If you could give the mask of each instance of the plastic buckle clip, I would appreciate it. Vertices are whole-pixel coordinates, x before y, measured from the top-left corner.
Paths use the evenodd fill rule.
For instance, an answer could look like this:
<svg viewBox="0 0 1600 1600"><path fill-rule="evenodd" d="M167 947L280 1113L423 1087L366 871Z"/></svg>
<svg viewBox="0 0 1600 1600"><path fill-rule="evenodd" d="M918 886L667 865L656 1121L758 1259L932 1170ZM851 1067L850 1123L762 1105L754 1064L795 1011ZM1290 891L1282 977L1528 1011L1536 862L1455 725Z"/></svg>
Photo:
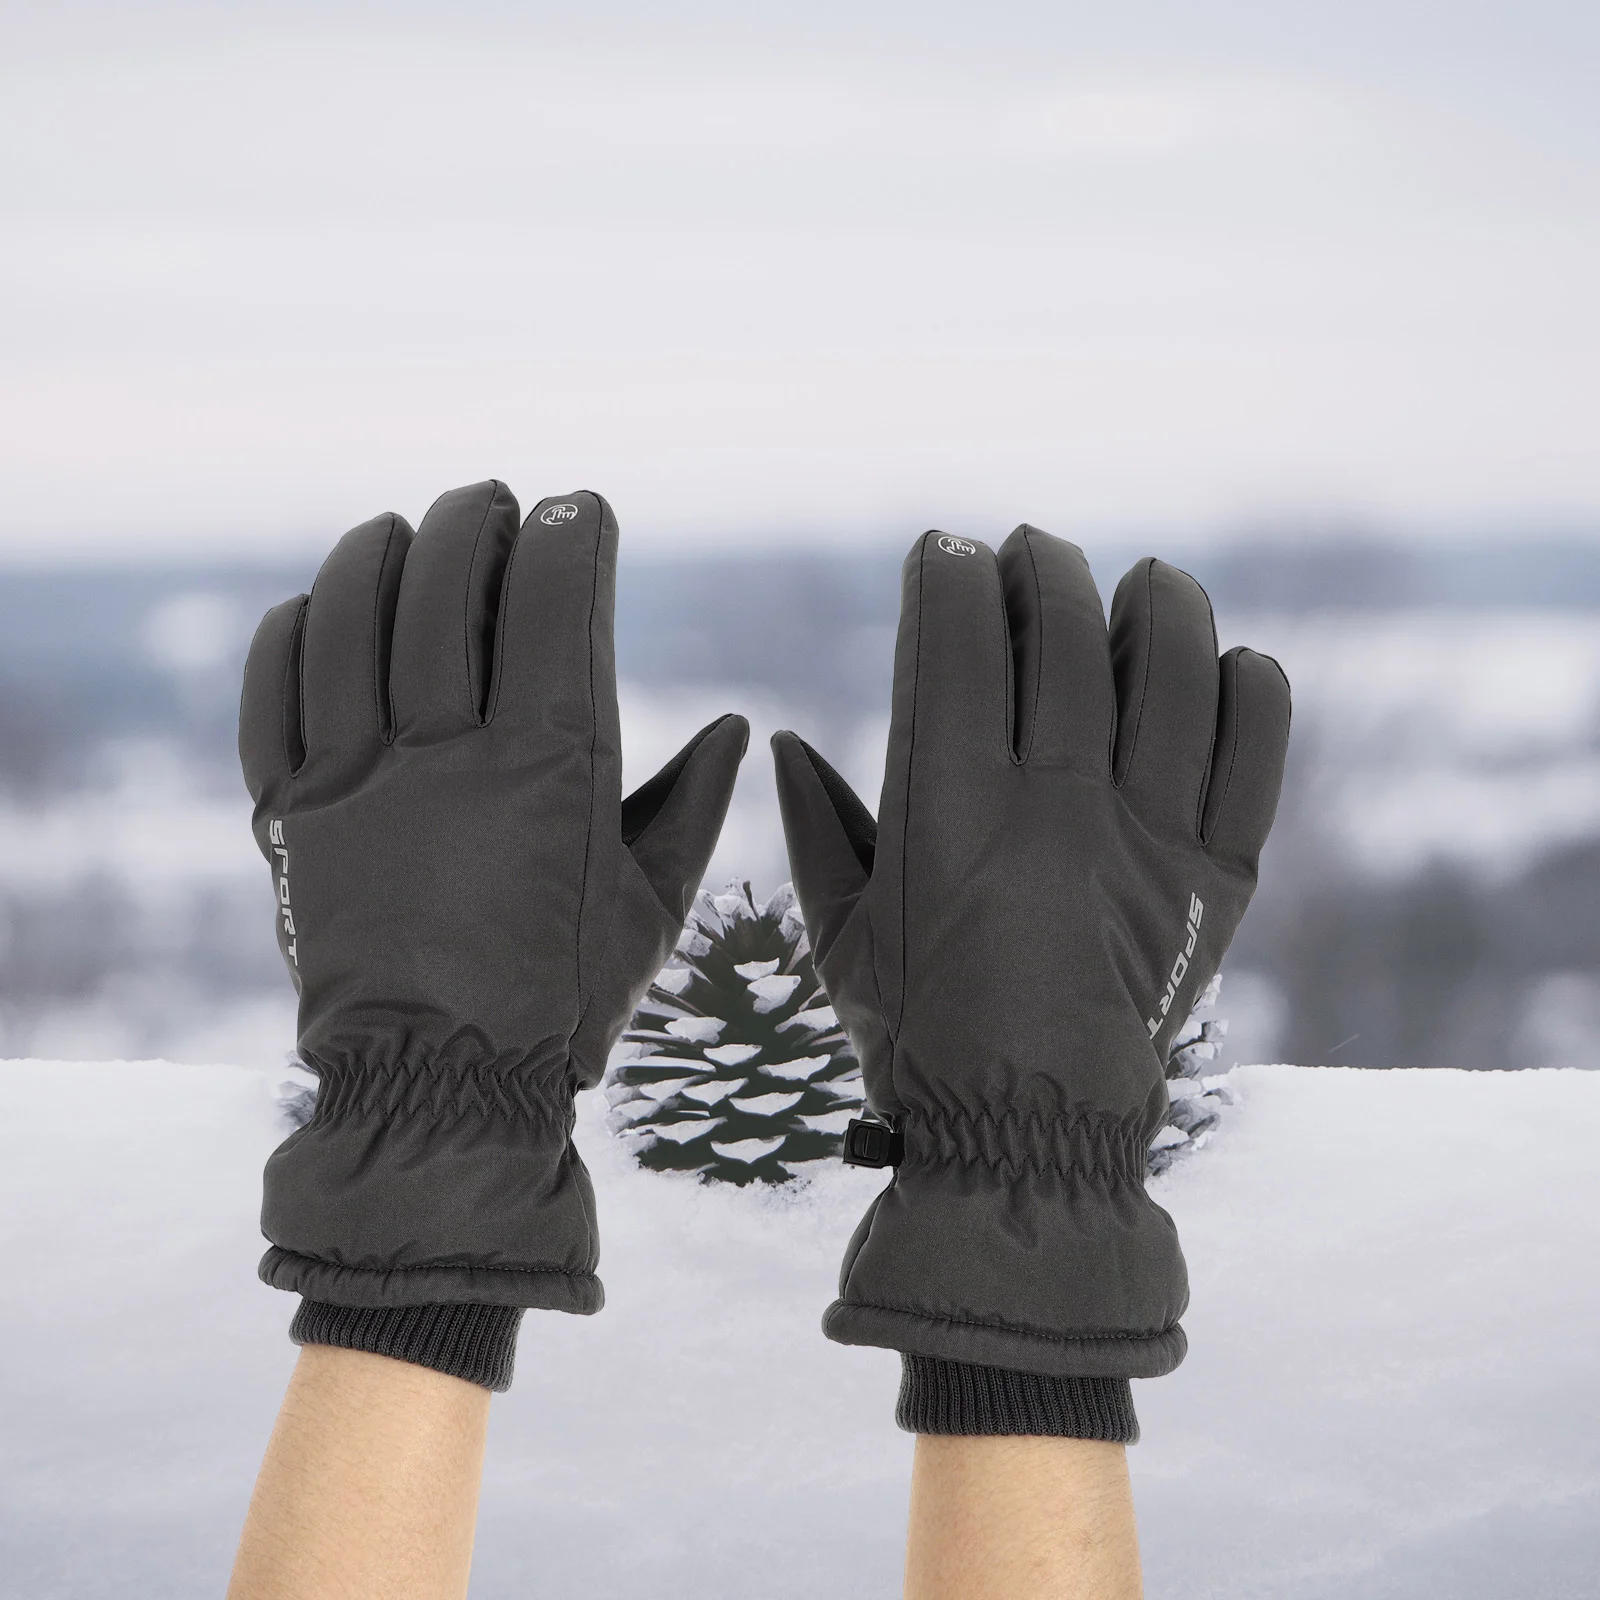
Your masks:
<svg viewBox="0 0 1600 1600"><path fill-rule="evenodd" d="M899 1165L904 1155L904 1138L899 1128L881 1121L859 1118L851 1121L845 1133L842 1154L844 1163L859 1167L880 1168Z"/></svg>

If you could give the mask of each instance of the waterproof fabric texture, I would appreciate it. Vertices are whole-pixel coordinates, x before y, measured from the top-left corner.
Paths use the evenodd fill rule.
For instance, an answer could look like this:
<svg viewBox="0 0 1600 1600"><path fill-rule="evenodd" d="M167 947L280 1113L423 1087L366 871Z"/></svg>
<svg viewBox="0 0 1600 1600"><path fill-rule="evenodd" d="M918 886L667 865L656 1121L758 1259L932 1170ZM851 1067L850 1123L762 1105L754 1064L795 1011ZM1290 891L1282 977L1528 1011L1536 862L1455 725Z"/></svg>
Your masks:
<svg viewBox="0 0 1600 1600"><path fill-rule="evenodd" d="M608 504L589 492L539 502L519 531L517 502L503 483L487 482L441 496L415 534L399 516L383 516L348 533L322 567L312 592L268 612L252 645L244 681L239 745L260 847L273 872L280 943L299 992L299 1054L321 1079L315 1113L266 1163L261 1277L324 1306L379 1307L464 1304L596 1311L602 1304L594 1196L571 1140L574 1093L599 1081L612 1043L673 947L721 826L748 734L742 718L721 718L629 799L623 800L612 630L617 527Z"/></svg>
<svg viewBox="0 0 1600 1600"><path fill-rule="evenodd" d="M1121 1378L1160 1376L1183 1359L1187 1277L1173 1221L1144 1191L1147 1149L1168 1105L1163 1069L1176 1031L1221 960L1250 897L1280 789L1290 716L1289 688L1275 661L1242 648L1218 658L1210 604L1195 580L1156 560L1141 561L1118 585L1108 624L1078 547L1023 526L996 553L976 542L928 533L906 561L884 792L877 822L824 760L791 733L774 737L780 799L794 877L826 989L862 1061L870 1107L903 1131L903 1159L852 1239L824 1330L835 1340L1026 1373Z"/></svg>

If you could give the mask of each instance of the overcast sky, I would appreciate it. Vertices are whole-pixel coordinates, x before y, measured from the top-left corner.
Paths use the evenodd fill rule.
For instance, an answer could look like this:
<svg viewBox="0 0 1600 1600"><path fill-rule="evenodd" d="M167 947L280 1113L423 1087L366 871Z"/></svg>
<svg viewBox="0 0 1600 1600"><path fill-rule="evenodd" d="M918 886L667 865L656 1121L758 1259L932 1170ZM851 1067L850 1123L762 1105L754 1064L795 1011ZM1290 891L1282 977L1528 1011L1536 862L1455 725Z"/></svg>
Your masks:
<svg viewBox="0 0 1600 1600"><path fill-rule="evenodd" d="M418 516L441 487L494 474L525 501L584 485L603 490L640 544L881 537L900 541L931 522L992 538L1024 517L1059 532L1351 519L1401 531L1600 525L1600 9L1591 3L1085 3L529 4L21 5L0 0L0 550L260 552L317 545L381 508Z"/></svg>

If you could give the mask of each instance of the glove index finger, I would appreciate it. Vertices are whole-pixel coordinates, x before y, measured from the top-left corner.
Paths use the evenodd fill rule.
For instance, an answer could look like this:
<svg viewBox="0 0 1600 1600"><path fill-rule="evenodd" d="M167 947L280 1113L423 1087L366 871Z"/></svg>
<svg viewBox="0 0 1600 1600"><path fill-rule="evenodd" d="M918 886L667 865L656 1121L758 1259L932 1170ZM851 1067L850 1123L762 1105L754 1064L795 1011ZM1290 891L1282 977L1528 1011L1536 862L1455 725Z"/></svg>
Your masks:
<svg viewBox="0 0 1600 1600"><path fill-rule="evenodd" d="M1010 641L1000 574L994 552L979 542L935 531L925 534L912 549L903 567L902 602L895 658L892 713L880 823L886 836L899 838L906 819L916 811L913 791L936 797L939 810L986 791L993 773L1012 766L1012 674Z"/></svg>
<svg viewBox="0 0 1600 1600"><path fill-rule="evenodd" d="M541 500L528 515L514 544L505 580L489 719L507 728L551 735L564 742L588 744L598 721L616 723L615 653L613 635L618 528L612 509L601 495L585 491Z"/></svg>

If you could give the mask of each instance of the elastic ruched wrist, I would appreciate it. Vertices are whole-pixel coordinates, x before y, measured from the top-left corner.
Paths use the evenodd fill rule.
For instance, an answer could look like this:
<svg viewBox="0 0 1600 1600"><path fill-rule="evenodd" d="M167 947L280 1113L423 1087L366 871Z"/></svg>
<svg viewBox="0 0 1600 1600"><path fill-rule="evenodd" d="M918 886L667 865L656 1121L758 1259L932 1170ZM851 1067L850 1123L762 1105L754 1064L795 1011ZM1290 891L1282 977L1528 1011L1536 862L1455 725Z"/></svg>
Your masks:
<svg viewBox="0 0 1600 1600"><path fill-rule="evenodd" d="M1066 1437L1129 1444L1138 1441L1139 1431L1128 1379L1100 1377L1054 1377L903 1353L903 1376L896 1416L898 1426L910 1432L933 1435Z"/></svg>
<svg viewBox="0 0 1600 1600"><path fill-rule="evenodd" d="M520 1307L476 1304L451 1304L372 1308L337 1306L303 1298L289 1332L295 1344L319 1344L368 1352L427 1367L499 1393L509 1389L512 1380L516 1341L523 1311Z"/></svg>
<svg viewBox="0 0 1600 1600"><path fill-rule="evenodd" d="M824 1333L837 1342L1014 1373L1120 1380L1163 1376L1181 1364L1187 1345L1180 1321L1188 1300L1186 1273L1172 1217L1152 1200L1145 1186L1146 1113L1112 1114L1063 1104L1052 1111L912 1110L900 1121L904 1152L890 1183L874 1200L846 1252L839 1297L823 1315Z"/></svg>

